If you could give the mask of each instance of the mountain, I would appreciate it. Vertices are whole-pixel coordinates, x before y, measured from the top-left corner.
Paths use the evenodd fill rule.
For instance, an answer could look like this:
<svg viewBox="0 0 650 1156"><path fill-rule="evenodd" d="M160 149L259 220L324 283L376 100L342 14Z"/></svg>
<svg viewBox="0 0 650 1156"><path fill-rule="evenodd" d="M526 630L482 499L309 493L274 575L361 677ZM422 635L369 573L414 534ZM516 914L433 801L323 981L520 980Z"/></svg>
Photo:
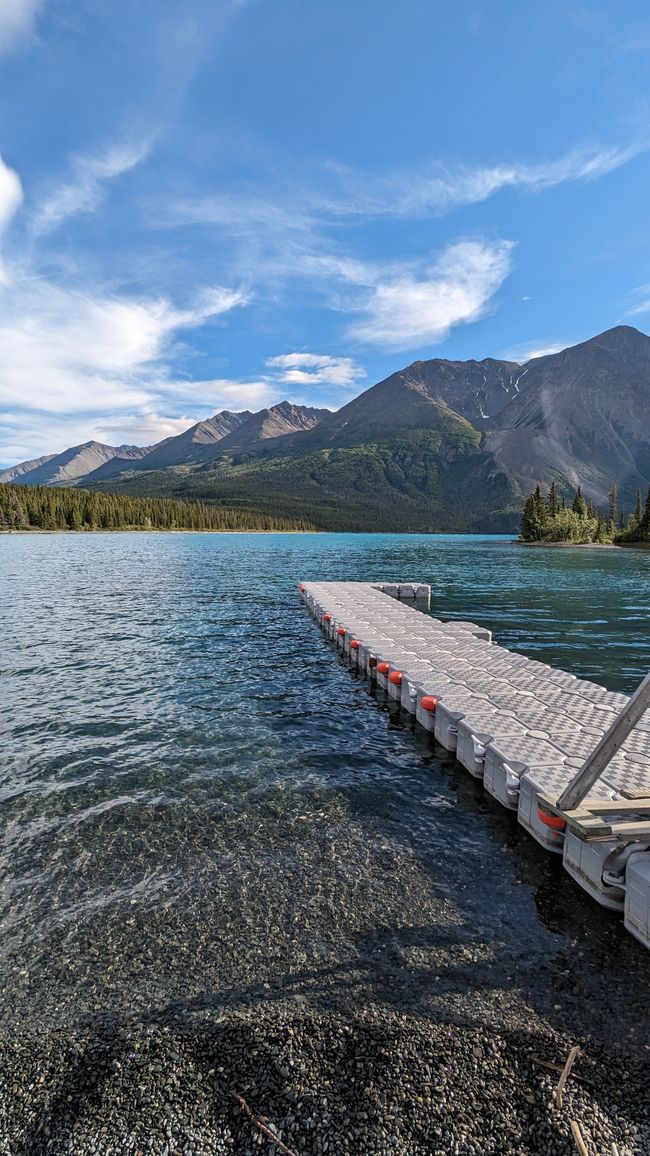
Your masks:
<svg viewBox="0 0 650 1156"><path fill-rule="evenodd" d="M162 470L175 466L190 464L204 460L214 446L232 432L251 415L246 411L239 413L223 411L211 418L197 423L179 435L168 438L144 450L137 456L120 452L86 476L83 483L91 486L139 469L151 470Z"/></svg>
<svg viewBox="0 0 650 1156"><path fill-rule="evenodd" d="M284 402L256 413L222 413L150 449L128 451L90 444L67 451L73 465L60 462L66 454L12 468L24 485L48 477L46 484L61 484L61 470L75 468L75 483L125 493L208 499L279 516L302 518L327 529L410 530L517 530L524 498L535 484L555 482L560 493L570 497L578 483L592 502L604 508L612 480L618 483L621 507L631 509L637 488L646 491L650 478L650 338L629 326L619 326L583 343L524 363L489 358L464 362L435 359L416 362L373 386L334 413ZM79 455L92 447L106 456L84 475Z"/></svg>
<svg viewBox="0 0 650 1156"><path fill-rule="evenodd" d="M247 420L220 443L212 457L227 455L239 455L269 448L262 443L315 429L324 419L332 417L331 411L324 409L318 409L296 405L288 401L284 401L278 404L247 416Z"/></svg>
<svg viewBox="0 0 650 1156"><path fill-rule="evenodd" d="M131 446L114 447L94 441L90 441L80 445L72 447L58 454L47 456L0 472L0 482L14 481L19 484L32 485L69 485L87 477L99 467L117 456L138 458L147 453L147 448Z"/></svg>
<svg viewBox="0 0 650 1156"><path fill-rule="evenodd" d="M631 505L635 491L647 487L650 471L650 339L632 327L619 326L581 344L528 362L519 393L490 426L485 445L526 491L539 482L550 483L559 473L575 487L580 483L586 495L602 505L612 480L616 481L622 497Z"/></svg>
<svg viewBox="0 0 650 1156"><path fill-rule="evenodd" d="M42 466L53 459L56 455L52 454L39 457L36 459L25 461L14 466L0 471L0 483L19 482L23 474L28 474Z"/></svg>
<svg viewBox="0 0 650 1156"><path fill-rule="evenodd" d="M191 466L212 461L217 457L229 453L240 453L252 450L265 441L312 428L328 411L299 406L286 401L257 413L222 411L211 418L201 421L179 435L164 440L140 454L137 462L124 460L122 455L114 457L86 476L83 483L91 486L128 473L132 475L139 471L158 471L180 466Z"/></svg>

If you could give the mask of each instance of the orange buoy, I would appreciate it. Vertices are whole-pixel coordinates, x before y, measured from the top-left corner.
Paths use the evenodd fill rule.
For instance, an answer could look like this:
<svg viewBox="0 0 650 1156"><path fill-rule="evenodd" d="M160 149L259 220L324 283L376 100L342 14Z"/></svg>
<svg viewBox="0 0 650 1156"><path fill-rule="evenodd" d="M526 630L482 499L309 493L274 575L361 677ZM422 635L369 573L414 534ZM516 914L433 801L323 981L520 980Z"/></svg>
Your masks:
<svg viewBox="0 0 650 1156"><path fill-rule="evenodd" d="M389 676L389 682L396 686L401 686L403 680L403 676L402 672L398 671L393 671Z"/></svg>
<svg viewBox="0 0 650 1156"><path fill-rule="evenodd" d="M359 650L361 644L359 640L355 639L353 639L350 643L350 648L355 651Z"/></svg>
<svg viewBox="0 0 650 1156"><path fill-rule="evenodd" d="M540 807L538 805L537 813L539 820L551 829L559 832L565 830L567 822L558 816L545 811Z"/></svg>
<svg viewBox="0 0 650 1156"><path fill-rule="evenodd" d="M337 628L337 633L339 637L343 637L346 633L346 628L342 627Z"/></svg>
<svg viewBox="0 0 650 1156"><path fill-rule="evenodd" d="M381 662L377 663L377 672L383 675L387 673L389 669L390 664L386 660Z"/></svg>
<svg viewBox="0 0 650 1156"><path fill-rule="evenodd" d="M428 695L421 699L420 705L423 709L431 712L435 711L437 705L439 700L436 696Z"/></svg>
<svg viewBox="0 0 650 1156"><path fill-rule="evenodd" d="M323 616L323 621L326 622L330 622L332 617L330 613L325 613Z"/></svg>

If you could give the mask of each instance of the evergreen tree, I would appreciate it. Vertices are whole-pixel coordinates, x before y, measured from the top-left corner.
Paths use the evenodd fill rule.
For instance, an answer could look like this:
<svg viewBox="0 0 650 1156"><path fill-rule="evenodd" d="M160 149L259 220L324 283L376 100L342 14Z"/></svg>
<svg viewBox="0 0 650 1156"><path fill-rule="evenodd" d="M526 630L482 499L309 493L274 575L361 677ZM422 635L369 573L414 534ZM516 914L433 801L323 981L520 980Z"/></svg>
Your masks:
<svg viewBox="0 0 650 1156"><path fill-rule="evenodd" d="M559 507L556 487L554 481L553 481L550 488L548 498L548 511L551 517L555 518Z"/></svg>
<svg viewBox="0 0 650 1156"><path fill-rule="evenodd" d="M582 494L581 488L579 485L572 505L573 512L577 514L580 517L586 517L588 513L588 508L587 503Z"/></svg>
<svg viewBox="0 0 650 1156"><path fill-rule="evenodd" d="M544 523L547 511L547 506L539 484L537 484L533 497L536 516L540 526L541 527Z"/></svg>
<svg viewBox="0 0 650 1156"><path fill-rule="evenodd" d="M539 532L539 523L534 494L530 494L526 500L522 518L520 537L525 541L531 541L536 540Z"/></svg>
<svg viewBox="0 0 650 1156"><path fill-rule="evenodd" d="M636 497L636 501L634 515L634 522L636 526L641 526L643 519L643 508L641 490L637 488Z"/></svg>
<svg viewBox="0 0 650 1156"><path fill-rule="evenodd" d="M640 525L644 534L650 534L650 487L649 485L647 497L645 497L645 508Z"/></svg>
<svg viewBox="0 0 650 1156"><path fill-rule="evenodd" d="M615 526L618 512L618 492L616 482L612 481L609 492L609 523L612 528Z"/></svg>

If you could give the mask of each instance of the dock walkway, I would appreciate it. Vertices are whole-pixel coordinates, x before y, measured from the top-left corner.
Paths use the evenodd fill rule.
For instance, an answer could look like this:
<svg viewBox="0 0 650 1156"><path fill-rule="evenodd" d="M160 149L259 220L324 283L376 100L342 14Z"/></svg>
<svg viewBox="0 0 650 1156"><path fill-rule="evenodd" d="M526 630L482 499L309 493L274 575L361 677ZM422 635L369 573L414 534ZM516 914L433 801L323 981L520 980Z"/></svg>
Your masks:
<svg viewBox="0 0 650 1156"><path fill-rule="evenodd" d="M430 609L430 587L419 583L303 582L300 596L326 635L347 657L351 665L372 680L426 729L505 807L517 812L519 822L546 850L562 854L565 869L600 904L623 913L626 928L650 949L650 825L647 838L600 838L589 841L539 804L545 795L556 799L576 774L628 701L627 696L504 648L492 640L491 632L471 622L443 621L423 612ZM650 713L639 722L589 794L589 802L611 807L618 802L629 820L638 804L640 819L650 805Z"/></svg>

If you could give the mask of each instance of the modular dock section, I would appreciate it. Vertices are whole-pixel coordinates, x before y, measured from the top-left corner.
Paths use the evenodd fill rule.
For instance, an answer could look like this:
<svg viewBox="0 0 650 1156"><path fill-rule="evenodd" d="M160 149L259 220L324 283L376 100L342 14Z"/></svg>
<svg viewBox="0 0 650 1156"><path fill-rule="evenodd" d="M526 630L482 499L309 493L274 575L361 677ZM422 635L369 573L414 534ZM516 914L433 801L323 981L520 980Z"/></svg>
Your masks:
<svg viewBox="0 0 650 1156"><path fill-rule="evenodd" d="M545 806L544 800L557 800L627 704L627 697L502 647L492 640L491 632L471 622L443 621L430 615L430 586L420 583L303 582L299 595L330 641L346 656L351 666L382 688L468 770L502 806L516 812L521 825L545 850L562 855L565 869L600 905L623 913L626 928L645 946L650 949L650 712L643 716L594 786L578 815L589 815L585 827L567 822ZM610 825L603 825L602 813L609 815ZM597 819L587 809L600 811ZM621 822L612 826L612 814Z"/></svg>

